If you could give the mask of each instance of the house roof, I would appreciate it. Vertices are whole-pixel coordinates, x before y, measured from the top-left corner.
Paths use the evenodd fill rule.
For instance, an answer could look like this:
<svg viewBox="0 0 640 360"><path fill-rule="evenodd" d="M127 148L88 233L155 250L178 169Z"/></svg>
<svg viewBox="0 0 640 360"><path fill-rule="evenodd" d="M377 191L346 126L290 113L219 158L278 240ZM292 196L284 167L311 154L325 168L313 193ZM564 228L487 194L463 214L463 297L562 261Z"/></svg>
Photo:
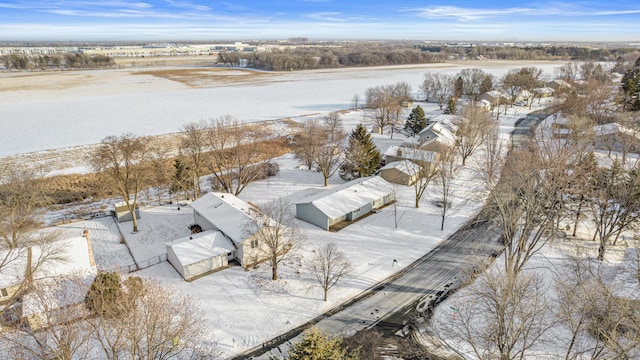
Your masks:
<svg viewBox="0 0 640 360"><path fill-rule="evenodd" d="M438 155L435 152L418 149L403 147L392 145L384 153L384 157L394 157L417 161L430 162Z"/></svg>
<svg viewBox="0 0 640 360"><path fill-rule="evenodd" d="M458 126L454 123L463 119L460 115L441 114L439 115L429 119L429 122L437 122L441 124L445 127L451 132L454 133L458 130Z"/></svg>
<svg viewBox="0 0 640 360"><path fill-rule="evenodd" d="M421 138L424 133L431 132L437 136L436 140L450 146L454 145L456 141L455 135L446 127L442 124L438 122L434 122L428 126L424 129L418 134Z"/></svg>
<svg viewBox="0 0 640 360"><path fill-rule="evenodd" d="M247 222L255 220L250 216L250 212L259 210L231 194L227 193L208 193L193 202L189 205L208 221L221 231L237 245L240 244L253 235L247 232Z"/></svg>
<svg viewBox="0 0 640 360"><path fill-rule="evenodd" d="M35 245L31 247L32 256L33 280L51 277L57 277L79 273L95 271L95 266L90 266L89 250L86 238L82 237L76 237L52 242L45 245ZM2 270L0 273L0 288L8 287L19 284L24 280L25 273L27 266L28 248L17 248L19 249L0 251L0 259L3 263ZM46 258L39 266L36 265Z"/></svg>
<svg viewBox="0 0 640 360"><path fill-rule="evenodd" d="M173 242L164 244L173 250L178 260L182 266L186 266L192 264L224 254L229 252L235 250L235 246L221 231L209 230L177 240Z"/></svg>
<svg viewBox="0 0 640 360"><path fill-rule="evenodd" d="M396 169L401 172L408 175L412 176L416 174L421 170L422 166L412 162L408 161L395 161L387 164L379 170Z"/></svg>
<svg viewBox="0 0 640 360"><path fill-rule="evenodd" d="M311 204L323 213L330 218L338 218L360 207L364 206L393 192L393 185L380 177L376 176L359 178L327 190L313 196L298 204Z"/></svg>

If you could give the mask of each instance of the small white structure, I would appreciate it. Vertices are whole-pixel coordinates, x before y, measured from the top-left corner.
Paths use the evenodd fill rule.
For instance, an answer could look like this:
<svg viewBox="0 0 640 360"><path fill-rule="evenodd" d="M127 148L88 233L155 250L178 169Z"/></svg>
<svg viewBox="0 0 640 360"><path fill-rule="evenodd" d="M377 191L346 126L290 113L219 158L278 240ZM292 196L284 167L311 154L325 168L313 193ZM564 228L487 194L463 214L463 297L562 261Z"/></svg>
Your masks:
<svg viewBox="0 0 640 360"><path fill-rule="evenodd" d="M220 268L227 266L229 260L233 260L236 248L233 244L221 231L209 230L165 244L167 251L167 259L186 281L193 278L213 271Z"/></svg>
<svg viewBox="0 0 640 360"><path fill-rule="evenodd" d="M351 221L363 216L374 210L392 202L394 198L393 185L380 177L372 176L371 177L359 178L319 193L296 204L296 217L326 230L332 226L344 221Z"/></svg>
<svg viewBox="0 0 640 360"><path fill-rule="evenodd" d="M423 166L434 161L438 155L436 152L419 149L391 145L383 154L386 164L401 161L406 159L412 162Z"/></svg>
<svg viewBox="0 0 640 360"><path fill-rule="evenodd" d="M114 204L114 213L116 218L119 223L130 221L134 221L128 207L124 201ZM136 219L140 218L139 208L136 205L135 211Z"/></svg>

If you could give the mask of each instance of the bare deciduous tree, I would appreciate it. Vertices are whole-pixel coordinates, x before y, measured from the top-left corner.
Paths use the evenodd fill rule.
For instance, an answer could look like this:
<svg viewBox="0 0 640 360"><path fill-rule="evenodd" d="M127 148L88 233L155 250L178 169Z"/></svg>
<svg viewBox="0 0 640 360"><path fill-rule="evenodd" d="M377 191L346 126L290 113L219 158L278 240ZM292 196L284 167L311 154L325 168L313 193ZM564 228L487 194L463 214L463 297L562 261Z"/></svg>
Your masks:
<svg viewBox="0 0 640 360"><path fill-rule="evenodd" d="M329 135L329 142L335 142L343 140L346 136L342 123L340 116L340 112L334 111L329 113L323 118L324 126L328 129Z"/></svg>
<svg viewBox="0 0 640 360"><path fill-rule="evenodd" d="M458 129L456 133L456 149L462 160L462 166L465 166L467 158L475 153L482 145L487 134L496 130L498 126L498 122L494 120L490 113L476 106L466 106L461 109L461 114L456 122Z"/></svg>
<svg viewBox="0 0 640 360"><path fill-rule="evenodd" d="M207 138L210 151L208 158L208 167L212 174L215 181L223 191L237 195L241 193L249 183L253 182L261 175L262 171L259 165L269 163L274 156L275 148L270 144L264 143L270 133L262 126L241 124L231 116L222 116L216 120L212 120L207 129Z"/></svg>
<svg viewBox="0 0 640 360"><path fill-rule="evenodd" d="M440 110L442 110L446 102L450 99L453 94L454 81L455 81L453 77L449 75L441 73L425 73L421 87L421 89L428 101L433 98L437 103Z"/></svg>
<svg viewBox="0 0 640 360"><path fill-rule="evenodd" d="M253 239L257 240L259 250L267 260L272 270L272 280L278 280L278 266L281 262L294 254L304 241L304 235L296 224L290 208L290 204L279 197L278 199L266 204L262 205L259 212L252 214L253 220L248 222L245 226L245 230L248 234L252 234Z"/></svg>
<svg viewBox="0 0 640 360"><path fill-rule="evenodd" d="M138 202L138 194L141 191L146 180L145 163L148 159L149 153L148 139L143 137L138 137L130 133L127 133L119 136L109 136L105 138L94 152L90 156L90 162L93 169L106 175L118 193L123 199L133 219L133 231L137 233L138 229L137 218L135 212Z"/></svg>
<svg viewBox="0 0 640 360"><path fill-rule="evenodd" d="M451 303L454 316L438 312L431 323L431 327L440 340L466 358L469 354L460 352L462 348L468 349L473 357L480 359L493 359L510 360L521 359L531 354L531 348L541 341L541 337L553 326L553 321L548 317L549 307L544 295L547 289L542 278L533 273L522 273L517 276L494 269L481 275L475 282L465 289L466 295L462 304Z"/></svg>
<svg viewBox="0 0 640 360"><path fill-rule="evenodd" d="M191 122L182 126L182 133L180 145L180 152L184 157L185 167L189 169L193 184L194 198L198 198L201 192L200 179L204 174L206 167L207 160L206 158L209 151L209 145L207 139L207 133L208 125L204 120L199 122Z"/></svg>
<svg viewBox="0 0 640 360"><path fill-rule="evenodd" d="M419 149L407 148L402 149L406 169L410 178L415 178L415 181L412 185L414 189L415 201L415 208L419 208L419 204L427 190L428 187L431 182L437 175L439 169L440 157L437 152L433 152Z"/></svg>
<svg viewBox="0 0 640 360"><path fill-rule="evenodd" d="M345 255L339 251L337 245L334 243L329 243L317 249L316 250L311 261L310 268L316 280L323 290L323 300L327 302L328 291L336 285L344 277L348 275L351 270L351 265Z"/></svg>
<svg viewBox="0 0 640 360"><path fill-rule="evenodd" d="M337 170L338 170L343 158L343 146L335 144L326 144L318 149L316 155L315 162L319 172L323 175L324 181L324 186L327 187L328 185L328 179L335 174Z"/></svg>
<svg viewBox="0 0 640 360"><path fill-rule="evenodd" d="M327 128L321 125L317 119L307 120L303 125L302 128L295 136L295 140L294 153L297 159L299 159L306 166L308 170L311 170L317 158L318 152L322 146L324 146L327 142Z"/></svg>
<svg viewBox="0 0 640 360"><path fill-rule="evenodd" d="M440 198L438 200L438 207L441 217L441 230L444 230L445 219L452 204L451 199L455 191L454 183L454 179L458 169L455 157L455 148L449 147L442 147L439 151L439 159L438 168L436 177L436 181L438 185Z"/></svg>

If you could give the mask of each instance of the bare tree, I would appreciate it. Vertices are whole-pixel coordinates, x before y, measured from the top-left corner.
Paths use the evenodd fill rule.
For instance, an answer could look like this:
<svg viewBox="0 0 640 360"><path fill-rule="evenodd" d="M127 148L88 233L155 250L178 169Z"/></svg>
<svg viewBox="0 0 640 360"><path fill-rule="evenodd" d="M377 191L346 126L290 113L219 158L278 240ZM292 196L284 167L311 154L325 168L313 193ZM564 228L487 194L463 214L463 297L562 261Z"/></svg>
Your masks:
<svg viewBox="0 0 640 360"><path fill-rule="evenodd" d="M623 231L631 228L637 224L640 219L640 176L637 168L630 171L624 170L618 160L614 159L613 164L608 168L600 169L593 177L594 182L591 187L593 190L590 194L590 217L595 229L595 236L597 236L599 243L598 259L603 261L606 248L610 243L614 245Z"/></svg>
<svg viewBox="0 0 640 360"><path fill-rule="evenodd" d="M405 167L410 178L416 178L412 185L414 189L415 199L415 208L419 208L420 202L426 192L429 185L433 179L437 176L440 165L440 157L437 152L428 151L417 148L401 148L403 158L404 156Z"/></svg>
<svg viewBox="0 0 640 360"><path fill-rule="evenodd" d="M174 358L197 359L213 359L219 355L219 350L214 342L212 331L204 322L204 314L197 309L190 298L179 294L169 287L153 280L132 277L125 280L120 291L120 295L110 301L96 302L103 307L97 310L101 315L87 318L85 322L92 329L89 333L98 344L97 348L101 350L105 358L114 359L120 358L133 359L165 359ZM111 297L110 292L105 291L100 294Z"/></svg>
<svg viewBox="0 0 640 360"><path fill-rule="evenodd" d="M440 340L464 357L470 356L465 353L460 353L461 344L470 350L472 356L479 359L493 359L510 360L521 359L533 355L530 349L540 342L543 336L552 326L553 322L548 316L549 306L545 298L546 287L543 279L533 273L522 273L517 276L495 269L481 275L476 281L464 290L466 294L463 304L452 303L455 319L448 313L437 312L431 323L431 327Z"/></svg>
<svg viewBox="0 0 640 360"><path fill-rule="evenodd" d="M319 149L327 143L327 135L326 128L320 124L318 120L314 119L306 121L303 125L302 128L295 136L294 155L310 170L311 170L316 160Z"/></svg>
<svg viewBox="0 0 640 360"><path fill-rule="evenodd" d="M356 93L353 97L352 100L353 105L355 110L358 110L359 106L361 102L361 100L360 95Z"/></svg>
<svg viewBox="0 0 640 360"><path fill-rule="evenodd" d="M449 147L441 147L439 154L440 159L439 161L436 179L439 189L439 193L440 197L438 201L438 206L441 217L441 230L444 230L445 219L451 206L452 206L451 199L454 193L454 179L458 169L455 157L455 148Z"/></svg>
<svg viewBox="0 0 640 360"><path fill-rule="evenodd" d="M332 142L340 141L345 138L346 134L344 130L340 116L340 112L334 111L329 113L323 118L324 126L328 129L329 135L329 141Z"/></svg>
<svg viewBox="0 0 640 360"><path fill-rule="evenodd" d="M208 158L208 169L213 173L213 178L223 191L237 195L241 193L248 184L256 180L262 174L260 164L269 163L274 156L275 148L264 140L268 139L269 133L263 126L242 124L232 117L228 116L222 116L216 120L212 120L207 129L207 137L209 148L211 152Z"/></svg>
<svg viewBox="0 0 640 360"><path fill-rule="evenodd" d="M138 232L138 227L137 218L135 213L138 203L138 194L142 190L146 180L145 163L148 159L149 155L149 150L148 139L143 137L138 137L130 133L127 133L119 136L109 136L105 138L94 152L90 156L90 163L94 170L105 174L112 184L115 189L123 199L133 219L133 232Z"/></svg>
<svg viewBox="0 0 640 360"><path fill-rule="evenodd" d="M427 100L434 99L437 103L440 109L443 110L444 104L453 96L454 79L452 76L441 73L425 73L421 87L422 92L426 95Z"/></svg>
<svg viewBox="0 0 640 360"><path fill-rule="evenodd" d="M323 290L323 300L327 302L328 291L336 285L343 277L348 275L352 268L350 263L344 254L339 251L337 245L334 243L329 243L317 249L314 254L310 266L316 280Z"/></svg>
<svg viewBox="0 0 640 360"><path fill-rule="evenodd" d="M507 272L519 273L529 259L547 243L554 229L555 221L562 210L561 199L570 176L569 155L564 147L546 148L547 143L533 141L512 151L506 160L499 182L490 189L489 206L495 213L495 218L502 232L505 249L505 268Z"/></svg>
<svg viewBox="0 0 640 360"><path fill-rule="evenodd" d="M149 182L147 184L155 188L157 195L158 205L161 205L161 202L163 191L169 189L171 181L171 163L169 159L169 149L161 144L155 144L150 146L149 157L150 162L149 165ZM149 195L148 198L152 198Z"/></svg>
<svg viewBox="0 0 640 360"><path fill-rule="evenodd" d="M92 339L87 335L90 329L83 321L88 315L79 302L83 297L82 291L86 289L86 279L80 276L50 278L38 281L24 298L25 306L29 308L29 317L31 323L25 319L24 322L13 328L0 332L0 338L12 344L21 354L15 358L51 358L68 360L91 357Z"/></svg>
<svg viewBox="0 0 640 360"><path fill-rule="evenodd" d="M13 249L30 244L30 234L36 229L42 226L40 211L51 202L44 189L46 171L42 168L27 166L9 161L1 165L0 171L0 235L2 242L0 249L6 248Z"/></svg>
<svg viewBox="0 0 640 360"><path fill-rule="evenodd" d="M476 106L466 106L462 108L461 114L456 122L458 129L456 133L456 149L462 160L462 166L465 166L467 158L475 153L482 145L487 134L494 131L498 126L498 122L494 120L490 113Z"/></svg>
<svg viewBox="0 0 640 360"><path fill-rule="evenodd" d="M343 146L336 144L326 144L318 149L315 159L315 163L317 167L319 172L323 175L323 183L326 188L328 185L328 179L335 174L337 170L338 170L343 158Z"/></svg>
<svg viewBox="0 0 640 360"><path fill-rule="evenodd" d="M201 192L200 179L204 174L206 167L207 157L209 150L209 144L207 139L208 123L203 120L199 122L190 122L182 126L182 132L180 146L180 153L184 156L185 166L189 169L193 184L194 198L198 198Z"/></svg>
<svg viewBox="0 0 640 360"><path fill-rule="evenodd" d="M470 97L475 101L476 101L479 95L490 90L486 90L487 86L487 82L490 83L493 81L493 75L487 73L481 69L477 68L468 68L460 71L456 77L457 78L461 78L463 82L462 93Z"/></svg>
<svg viewBox="0 0 640 360"><path fill-rule="evenodd" d="M285 200L279 198L267 204L262 205L259 212L252 214L253 220L247 222L245 230L248 234L252 234L253 239L257 240L259 250L267 260L272 270L272 280L278 280L278 266L281 262L294 254L304 241L304 236L295 222L290 208L290 204Z"/></svg>

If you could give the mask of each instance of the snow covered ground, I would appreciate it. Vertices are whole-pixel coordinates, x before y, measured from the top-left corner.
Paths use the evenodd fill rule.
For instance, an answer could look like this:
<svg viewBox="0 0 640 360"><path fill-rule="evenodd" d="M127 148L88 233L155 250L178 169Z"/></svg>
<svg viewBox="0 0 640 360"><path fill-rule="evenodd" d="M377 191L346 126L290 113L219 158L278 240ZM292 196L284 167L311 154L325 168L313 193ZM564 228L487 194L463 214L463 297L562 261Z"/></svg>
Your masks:
<svg viewBox="0 0 640 360"><path fill-rule="evenodd" d="M414 187L397 185L397 214L400 218L399 225L395 229L394 208L390 206L334 234L299 220L295 221L305 231L306 243L302 250L279 268L280 280L273 282L270 278L270 268L264 264L255 269L245 270L240 267L232 267L191 282L185 282L173 267L164 260L165 248L164 243L186 236L189 232L187 226L194 222L190 206L183 206L180 211L175 204L141 209L138 233L132 234L132 222L116 225L111 218L102 218L58 226L71 234L89 228L99 269L105 270L126 269L136 262L143 269L131 274L156 279L174 287L179 292L193 297L207 315L206 321L215 331L216 339L226 357L260 345L272 338L319 315L365 290L398 271L431 250L468 220L481 207L483 191L474 171L480 156L470 157L466 167L460 169L456 182L453 206L446 220L444 231L440 231L440 216L437 207L431 202L437 197L437 190L432 184L419 209L414 209ZM289 154L277 159L281 169L278 176L250 184L239 198L258 204L282 197L293 203L307 195L323 189L321 173L307 170ZM314 249L329 242L334 242L353 264L354 269L350 276L329 292L329 301L323 302L321 288L317 286L307 266ZM390 146L413 140L396 133L391 140L389 134L372 135L382 153ZM507 137L514 123L524 110L513 108L501 117L503 135ZM348 131L364 120L362 111L352 111L343 116L344 126ZM435 104L417 103L425 108L428 118L440 113ZM335 175L329 182L330 187L344 182ZM130 250L121 241L121 235L125 238Z"/></svg>
<svg viewBox="0 0 640 360"><path fill-rule="evenodd" d="M266 80L262 79L253 83L227 83L201 88L194 88L182 83L148 75L134 75L132 70L111 70L45 73L0 73L0 115L2 130L0 134L0 156L98 143L106 136L130 132L140 135L153 135L176 132L187 122L205 120L231 114L241 121L252 122L327 112L352 107L353 94L359 94L363 100L366 88L406 81L417 94L425 72L442 72L453 74L465 68L478 67L499 77L511 69L534 65L544 70L546 76L553 76L554 69L564 64L559 62L469 61L467 62L387 67L335 69L274 73Z"/></svg>

